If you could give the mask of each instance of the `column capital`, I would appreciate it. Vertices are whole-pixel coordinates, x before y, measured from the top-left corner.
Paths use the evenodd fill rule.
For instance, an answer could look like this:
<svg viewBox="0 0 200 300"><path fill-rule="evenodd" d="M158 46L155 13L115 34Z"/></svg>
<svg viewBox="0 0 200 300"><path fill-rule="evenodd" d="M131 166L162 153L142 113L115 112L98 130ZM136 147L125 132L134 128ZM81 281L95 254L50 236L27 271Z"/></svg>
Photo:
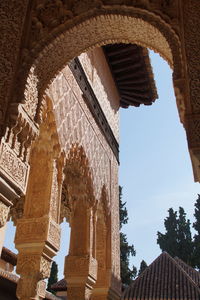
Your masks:
<svg viewBox="0 0 200 300"><path fill-rule="evenodd" d="M0 228L4 226L6 223L8 219L8 215L10 210L11 205L12 207L12 202L10 201L6 198L0 193Z"/></svg>

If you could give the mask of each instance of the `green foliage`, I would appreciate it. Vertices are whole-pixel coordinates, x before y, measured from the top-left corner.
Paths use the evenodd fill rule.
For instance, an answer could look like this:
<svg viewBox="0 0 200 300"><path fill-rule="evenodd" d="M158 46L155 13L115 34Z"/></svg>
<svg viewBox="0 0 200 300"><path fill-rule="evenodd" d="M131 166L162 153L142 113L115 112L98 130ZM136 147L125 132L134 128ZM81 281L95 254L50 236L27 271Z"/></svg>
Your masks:
<svg viewBox="0 0 200 300"><path fill-rule="evenodd" d="M122 203L122 188L123 187L119 186L119 207L120 215L119 213L120 223L120 230L121 230L123 225L126 224L127 224L128 220L128 213L126 207L125 208L126 202Z"/></svg>
<svg viewBox="0 0 200 300"><path fill-rule="evenodd" d="M185 262L190 265L192 265L193 246L191 233L190 226L190 221L188 220L186 220L186 214L183 208L181 207L179 207L179 215L177 232L178 244L178 256Z"/></svg>
<svg viewBox="0 0 200 300"><path fill-rule="evenodd" d="M196 230L197 234L194 235L194 248L193 253L194 251L193 258L193 262L194 266L200 270L200 196L198 193L198 197L195 204L195 211L194 216L196 220L193 224L193 228Z"/></svg>
<svg viewBox="0 0 200 300"><path fill-rule="evenodd" d="M50 276L48 280L47 290L52 293L55 294L55 293L52 289L51 291L51 286L58 281L58 266L56 262L54 260L52 263L51 269Z"/></svg>
<svg viewBox="0 0 200 300"><path fill-rule="evenodd" d="M193 257L193 246L190 228L190 221L186 219L186 214L183 208L179 206L179 216L177 216L177 212L170 208L168 211L169 215L164 221L166 232L165 234L158 232L157 235L158 236L157 241L162 251L166 251L173 257L177 256L181 259L188 264L192 265Z"/></svg>
<svg viewBox="0 0 200 300"><path fill-rule="evenodd" d="M171 208L167 211L169 212L169 216L164 220L164 224L166 231L166 233L164 234L157 232L157 237L158 235L157 241L162 251L165 251L169 253L172 257L176 256L178 252L177 237L177 229L178 223L177 216L177 212L173 212L175 211Z"/></svg>
<svg viewBox="0 0 200 300"><path fill-rule="evenodd" d="M149 266L147 264L143 259L140 264L140 268L138 272L138 276Z"/></svg>
<svg viewBox="0 0 200 300"><path fill-rule="evenodd" d="M137 269L134 265L131 270L129 267L129 260L130 256L135 256L136 252L133 245L128 245L126 234L120 232L120 257L121 271L120 269L122 283L125 284L129 285L131 282L135 277L137 273ZM122 188L123 187L119 186L119 205L120 225L120 230L122 229L122 225L127 223L128 221L128 213L126 207L125 208L126 203L122 203Z"/></svg>

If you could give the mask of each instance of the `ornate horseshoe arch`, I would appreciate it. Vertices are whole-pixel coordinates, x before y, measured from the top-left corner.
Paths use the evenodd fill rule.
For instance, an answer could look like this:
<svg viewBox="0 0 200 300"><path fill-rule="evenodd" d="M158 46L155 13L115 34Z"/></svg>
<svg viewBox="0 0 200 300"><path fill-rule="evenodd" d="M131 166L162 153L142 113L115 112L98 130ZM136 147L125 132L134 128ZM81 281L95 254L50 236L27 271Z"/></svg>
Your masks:
<svg viewBox="0 0 200 300"><path fill-rule="evenodd" d="M41 33L39 41L29 41L32 46L31 53L26 51L23 66L19 77L21 83L18 96L18 101L25 101L25 108L32 119L39 117L34 114L39 111L38 106L48 86L55 77L71 59L90 49L110 43L134 43L152 49L160 54L170 65L174 70L173 76L175 81L183 79L182 57L180 43L178 36L170 24L165 21L158 15L143 9L123 6L106 6L106 8L93 11L89 11L86 15L82 15L55 27L52 30L52 34Z"/></svg>

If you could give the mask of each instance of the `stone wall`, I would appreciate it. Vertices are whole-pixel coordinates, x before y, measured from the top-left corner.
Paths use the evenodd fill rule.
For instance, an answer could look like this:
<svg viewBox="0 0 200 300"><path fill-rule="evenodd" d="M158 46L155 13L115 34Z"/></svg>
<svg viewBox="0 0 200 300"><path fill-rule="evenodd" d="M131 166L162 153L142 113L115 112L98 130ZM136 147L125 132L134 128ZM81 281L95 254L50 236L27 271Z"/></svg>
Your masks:
<svg viewBox="0 0 200 300"><path fill-rule="evenodd" d="M82 93L71 71L67 65L52 82L47 92L48 97L52 100L58 135L61 146L67 155L69 152L72 145L77 144L83 147L87 156L92 173L95 200L100 201L103 186L105 186L108 193L107 206L111 213L111 225L112 273L113 273L111 285L118 291L120 287L119 243L118 196L118 163L111 149L102 133L93 117L82 96ZM109 104L109 112L108 117L111 116L113 123L110 124L118 128L118 113L115 114L112 109L112 105ZM98 92L98 99L101 104L102 102L102 109L106 112L105 102L110 103L106 100L101 98L101 92ZM117 108L118 103L115 97L112 98L113 104ZM101 81L100 86L103 91L104 86ZM104 90L103 96L109 97ZM97 81L97 71L95 70L96 75L95 81Z"/></svg>
<svg viewBox="0 0 200 300"><path fill-rule="evenodd" d="M87 75L89 81L102 108L116 139L119 141L119 107L120 103L119 95L116 88L114 81L104 55L102 48L98 47L93 50L89 51L86 53L82 53L79 57L84 70Z"/></svg>

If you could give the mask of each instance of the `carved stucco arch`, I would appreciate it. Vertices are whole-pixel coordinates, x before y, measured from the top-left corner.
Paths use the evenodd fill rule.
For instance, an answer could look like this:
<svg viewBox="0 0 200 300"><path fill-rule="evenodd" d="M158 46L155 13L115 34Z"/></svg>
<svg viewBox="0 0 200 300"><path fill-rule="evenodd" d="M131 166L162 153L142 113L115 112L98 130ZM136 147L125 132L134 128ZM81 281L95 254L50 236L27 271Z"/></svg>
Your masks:
<svg viewBox="0 0 200 300"><path fill-rule="evenodd" d="M89 206L93 206L95 203L93 188L93 181L92 174L88 159L86 155L83 147L77 144L73 144L67 154L64 170L63 169L64 175L64 180L62 186L62 200L61 223L64 217L70 223L70 218L73 213L74 206L76 199L81 199L81 201L87 202Z"/></svg>
<svg viewBox="0 0 200 300"><path fill-rule="evenodd" d="M98 203L98 207L101 207L102 209L103 214L105 222L105 223L109 223L108 222L110 216L111 210L110 212L111 207L110 209L111 204L110 202L108 190L105 184L104 184L101 190L101 197Z"/></svg>
<svg viewBox="0 0 200 300"><path fill-rule="evenodd" d="M60 25L55 31L55 35L49 35L48 39L40 41L31 52L33 53L32 57L36 57L34 61L29 59L25 64L24 74L28 77L22 79L22 86L25 81L25 89L24 98L21 94L20 99L25 98L26 103L32 105L31 113L31 117L34 118L38 100L40 102L46 90L53 79L58 73L70 60L83 52L91 49L95 47L110 43L134 43L152 49L160 54L170 65L174 71L173 76L175 81L183 78L182 60L180 42L177 35L170 25L159 16L143 9L126 7L121 7L117 6L105 12L100 11L99 14L89 13L84 17L82 17L78 24L70 25L68 23ZM30 96L30 89L32 92Z"/></svg>
<svg viewBox="0 0 200 300"><path fill-rule="evenodd" d="M51 182L52 194L50 211L53 218L57 222L59 221L60 207L60 186L62 182L62 167L64 163L64 153L61 148L58 135L57 130L52 104L52 100L47 96L45 96L41 110L41 117L39 126L38 131L38 135L33 142L30 148L30 152L28 155L28 159L30 166L31 171L31 165L34 166L35 164L36 169L40 170L39 173L43 174L43 168L36 167L39 165L43 164L43 165L47 164L50 160L54 161L54 165L55 171L46 175L45 179L46 185L48 180ZM10 217L15 225L17 224L17 220L22 218L24 213L25 197L24 195L19 199L15 199L11 208L10 213ZM27 185L30 178L30 170L29 172L29 176L27 180ZM31 176L36 178L38 176ZM57 185L59 181L59 185ZM53 169L53 163L52 166ZM26 192L27 195L27 189Z"/></svg>
<svg viewBox="0 0 200 300"><path fill-rule="evenodd" d="M111 221L110 202L106 185L103 185L101 192L101 197L98 202L97 210L96 233L96 239L95 256L97 260L98 264L97 281L93 291L92 299L96 299L101 292L102 298L107 299L108 292L111 284L111 267L112 263L111 262L112 258L111 251Z"/></svg>

